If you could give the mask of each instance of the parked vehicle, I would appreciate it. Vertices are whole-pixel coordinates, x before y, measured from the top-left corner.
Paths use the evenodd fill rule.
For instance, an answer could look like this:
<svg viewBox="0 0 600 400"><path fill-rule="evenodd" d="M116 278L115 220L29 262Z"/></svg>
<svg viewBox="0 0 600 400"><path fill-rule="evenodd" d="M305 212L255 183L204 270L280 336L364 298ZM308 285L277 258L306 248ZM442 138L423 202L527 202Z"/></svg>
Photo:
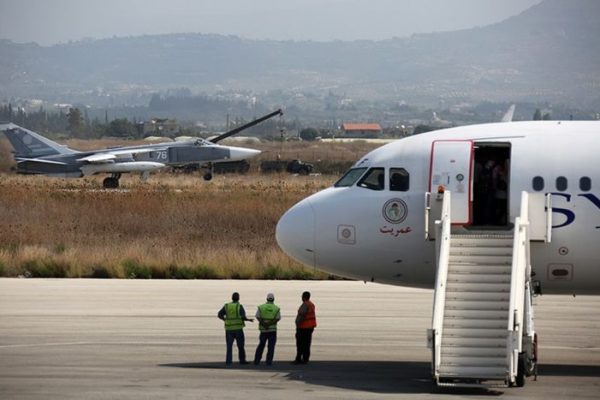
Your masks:
<svg viewBox="0 0 600 400"><path fill-rule="evenodd" d="M261 171L265 173L276 172L286 172L295 174L306 175L310 174L314 170L314 165L309 163L302 162L301 160L296 159L292 160L279 160L263 161L260 166Z"/></svg>

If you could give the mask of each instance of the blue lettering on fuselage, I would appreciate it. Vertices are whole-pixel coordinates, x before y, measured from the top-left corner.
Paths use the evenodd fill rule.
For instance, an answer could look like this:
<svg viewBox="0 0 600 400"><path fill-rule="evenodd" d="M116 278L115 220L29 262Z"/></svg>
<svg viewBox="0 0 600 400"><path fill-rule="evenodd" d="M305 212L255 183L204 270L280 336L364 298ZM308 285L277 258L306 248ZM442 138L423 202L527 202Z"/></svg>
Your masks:
<svg viewBox="0 0 600 400"><path fill-rule="evenodd" d="M576 215L574 211L569 209L557 207L552 206L552 212L555 213L561 214L565 219L563 223L557 225L553 225L552 228L561 228L569 225L573 223L576 219ZM600 199L595 195L591 193L585 193L576 195L578 197L582 197L588 200L600 211ZM572 195L565 193L551 193L553 197L563 197L567 203L571 202Z"/></svg>

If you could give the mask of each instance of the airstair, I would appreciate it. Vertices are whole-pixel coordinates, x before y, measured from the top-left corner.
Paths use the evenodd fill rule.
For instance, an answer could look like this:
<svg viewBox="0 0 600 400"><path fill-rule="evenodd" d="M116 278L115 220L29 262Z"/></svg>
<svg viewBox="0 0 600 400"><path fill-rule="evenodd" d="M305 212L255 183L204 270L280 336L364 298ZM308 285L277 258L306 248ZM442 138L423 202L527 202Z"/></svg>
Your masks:
<svg viewBox="0 0 600 400"><path fill-rule="evenodd" d="M526 376L534 374L537 358L536 339L533 323L532 290L530 248L529 193L522 192L520 216L516 217L513 231L470 231L452 226L451 211L451 195L449 191L443 194L440 219L435 222L436 253L438 266L435 289L432 328L428 332L429 345L432 350L432 374L436 383L441 386L482 387L505 386L522 386ZM550 229L545 229L544 240L549 241Z"/></svg>

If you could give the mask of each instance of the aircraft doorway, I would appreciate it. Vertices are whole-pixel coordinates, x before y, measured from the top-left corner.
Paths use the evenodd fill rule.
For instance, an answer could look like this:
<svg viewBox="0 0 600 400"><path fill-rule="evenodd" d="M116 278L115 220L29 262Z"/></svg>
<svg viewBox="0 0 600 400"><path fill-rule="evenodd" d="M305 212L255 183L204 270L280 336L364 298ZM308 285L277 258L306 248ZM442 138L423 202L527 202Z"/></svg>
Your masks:
<svg viewBox="0 0 600 400"><path fill-rule="evenodd" d="M473 182L473 204L472 208L473 214L473 226L480 227L509 227L510 171L510 143L475 143L474 149Z"/></svg>

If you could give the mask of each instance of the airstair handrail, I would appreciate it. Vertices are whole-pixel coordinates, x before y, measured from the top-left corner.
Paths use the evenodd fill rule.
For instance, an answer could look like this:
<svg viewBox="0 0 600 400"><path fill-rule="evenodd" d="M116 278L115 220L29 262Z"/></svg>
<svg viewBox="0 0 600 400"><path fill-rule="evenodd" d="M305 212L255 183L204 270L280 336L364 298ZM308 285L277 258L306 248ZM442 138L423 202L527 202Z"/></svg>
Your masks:
<svg viewBox="0 0 600 400"><path fill-rule="evenodd" d="M510 366L509 375L509 380L513 383L518 371L518 360L519 354L522 350L523 326L523 319L525 303L525 289L527 281L531 271L529 260L530 245L529 240L529 217L528 213L529 201L529 197L527 192L522 192L521 197L521 209L519 217L515 218L514 229L513 254L512 265L510 291L509 312L507 328L508 330L507 357Z"/></svg>
<svg viewBox="0 0 600 400"><path fill-rule="evenodd" d="M433 357L434 375L437 379L440 364L441 346L446 293L446 288L450 250L451 218L451 196L450 191L445 191L443 197L443 203L442 207L441 220L436 221L436 249L438 262L434 295L434 302L432 322L433 340Z"/></svg>

